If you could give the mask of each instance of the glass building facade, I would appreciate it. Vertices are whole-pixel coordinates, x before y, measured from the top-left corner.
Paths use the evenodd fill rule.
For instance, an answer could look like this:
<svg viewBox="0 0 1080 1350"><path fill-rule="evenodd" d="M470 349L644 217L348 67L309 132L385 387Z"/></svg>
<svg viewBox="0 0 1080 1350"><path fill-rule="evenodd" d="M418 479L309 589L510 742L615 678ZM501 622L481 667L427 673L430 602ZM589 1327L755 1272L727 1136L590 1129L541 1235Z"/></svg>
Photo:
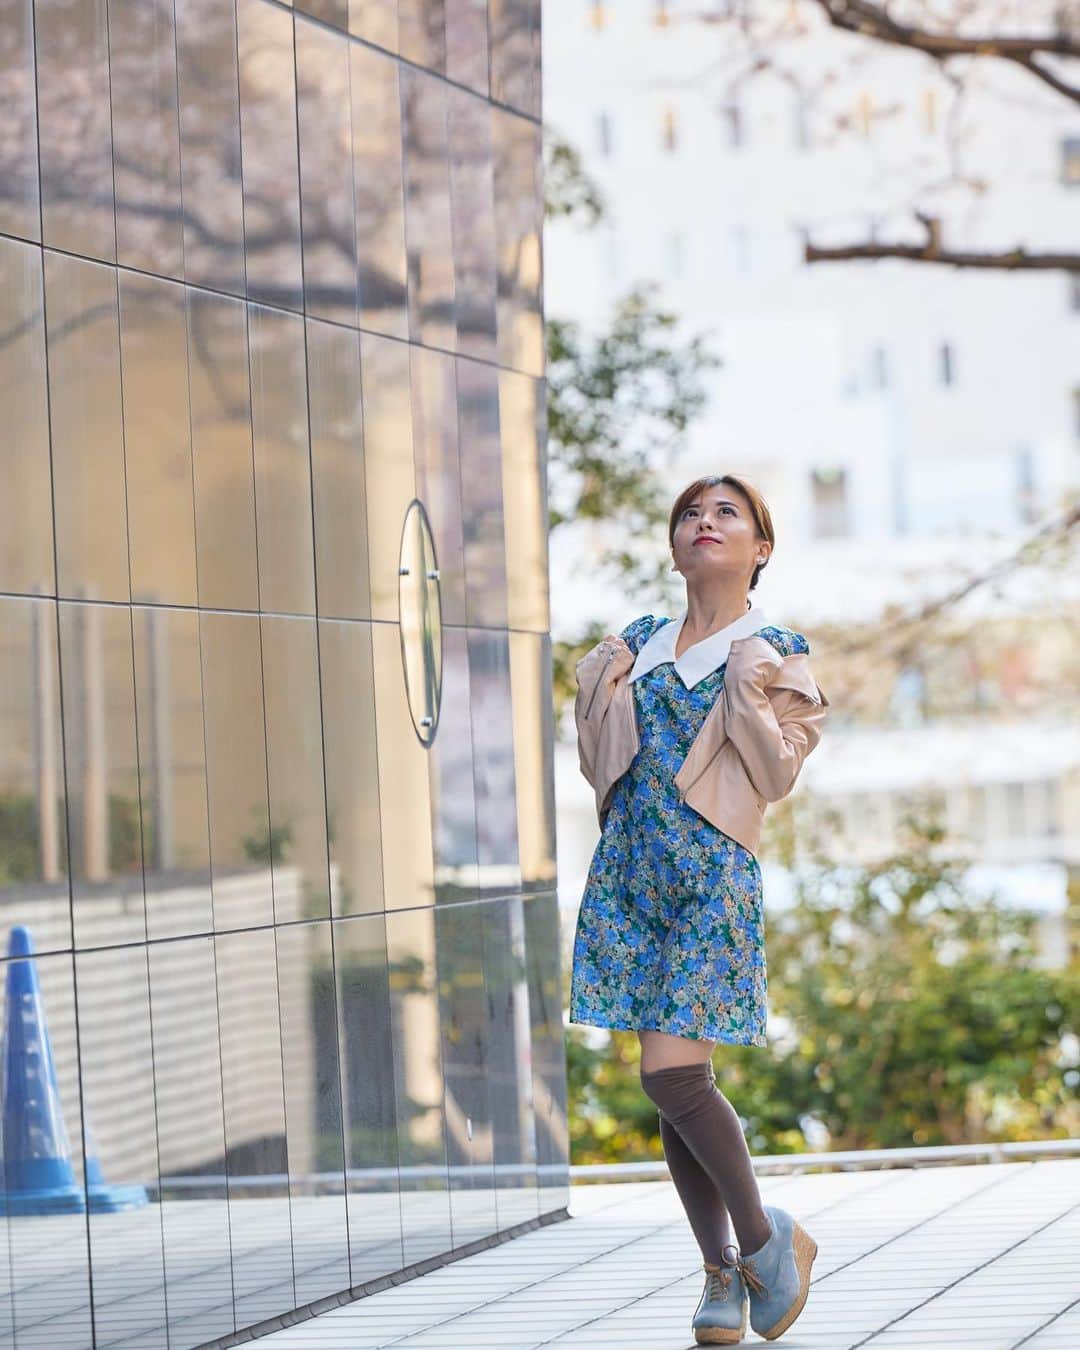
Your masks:
<svg viewBox="0 0 1080 1350"><path fill-rule="evenodd" d="M554 838L542 318L539 0L0 0L0 915L3 919L0 1343L20 1347L194 1347L561 1211L568 1201L568 1150Z"/></svg>

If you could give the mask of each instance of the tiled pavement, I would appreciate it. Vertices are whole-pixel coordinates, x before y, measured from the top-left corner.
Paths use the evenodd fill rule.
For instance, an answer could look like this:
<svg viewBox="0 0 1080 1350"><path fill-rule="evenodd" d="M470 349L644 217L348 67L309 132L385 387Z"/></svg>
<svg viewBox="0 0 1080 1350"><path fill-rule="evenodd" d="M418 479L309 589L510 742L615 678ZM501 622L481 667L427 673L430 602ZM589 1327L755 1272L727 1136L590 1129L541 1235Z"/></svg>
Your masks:
<svg viewBox="0 0 1080 1350"><path fill-rule="evenodd" d="M765 1198L792 1211L819 1242L811 1291L802 1315L781 1339L785 1346L831 1350L969 1347L973 1350L1072 1350L1080 1345L1080 1159L761 1177ZM258 1340L270 1350L521 1350L531 1347L619 1347L623 1350L678 1350L695 1344L689 1324L702 1287L701 1259L670 1181L573 1186L569 1218ZM762 1341L749 1327L745 1342Z"/></svg>

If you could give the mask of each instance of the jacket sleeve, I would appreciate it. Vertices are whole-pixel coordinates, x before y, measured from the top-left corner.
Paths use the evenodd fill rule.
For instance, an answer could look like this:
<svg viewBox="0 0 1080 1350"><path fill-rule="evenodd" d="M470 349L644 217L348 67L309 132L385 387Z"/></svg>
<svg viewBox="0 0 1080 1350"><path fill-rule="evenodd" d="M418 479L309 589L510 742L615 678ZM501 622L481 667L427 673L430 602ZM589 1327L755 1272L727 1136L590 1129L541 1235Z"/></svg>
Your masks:
<svg viewBox="0 0 1080 1350"><path fill-rule="evenodd" d="M600 729L610 701L612 676L626 666L627 660L633 661L632 651L620 636L610 634L585 654L576 664L575 673L578 685L574 707L580 770L588 783L595 788L595 765Z"/></svg>
<svg viewBox="0 0 1080 1350"><path fill-rule="evenodd" d="M807 654L800 652L784 658L763 648L725 680L724 691L727 736L735 745L754 786L769 803L781 799L791 791L806 758L819 742L829 703L810 671Z"/></svg>

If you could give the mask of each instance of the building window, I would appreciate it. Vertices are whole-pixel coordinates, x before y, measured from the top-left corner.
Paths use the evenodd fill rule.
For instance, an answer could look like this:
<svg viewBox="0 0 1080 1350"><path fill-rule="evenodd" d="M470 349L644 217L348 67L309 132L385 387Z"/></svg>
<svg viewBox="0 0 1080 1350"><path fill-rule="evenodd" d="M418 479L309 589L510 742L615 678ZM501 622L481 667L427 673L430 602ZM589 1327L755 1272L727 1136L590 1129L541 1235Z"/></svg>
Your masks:
<svg viewBox="0 0 1080 1350"><path fill-rule="evenodd" d="M812 518L812 531L815 538L845 537L848 533L848 501L846 469L839 466L813 468L811 476Z"/></svg>
<svg viewBox="0 0 1080 1350"><path fill-rule="evenodd" d="M1080 438L1080 386L1075 386L1072 390L1072 401L1073 431L1075 436Z"/></svg>
<svg viewBox="0 0 1080 1350"><path fill-rule="evenodd" d="M939 353L939 373L941 384L947 387L952 386L955 382L955 357L952 345L948 341L940 344Z"/></svg>
<svg viewBox="0 0 1080 1350"><path fill-rule="evenodd" d="M861 135L868 138L872 129L874 114L874 104L872 96L868 91L862 91L856 101L854 113L854 124Z"/></svg>
<svg viewBox="0 0 1080 1350"><path fill-rule="evenodd" d="M598 115L597 122L598 147L601 155L605 157L611 157L613 153L613 135L612 120L610 114L606 112L602 112Z"/></svg>
<svg viewBox="0 0 1080 1350"><path fill-rule="evenodd" d="M666 244L668 273L673 278L681 278L685 272L685 239L682 231L672 231L667 235Z"/></svg>
<svg viewBox="0 0 1080 1350"><path fill-rule="evenodd" d="M1080 312L1080 271L1074 271L1069 274L1069 283L1070 309L1074 312Z"/></svg>
<svg viewBox="0 0 1080 1350"><path fill-rule="evenodd" d="M745 130L744 121L740 104L736 100L731 100L720 107L720 115L726 130L728 146L733 149L740 149L744 147L745 141Z"/></svg>
<svg viewBox="0 0 1080 1350"><path fill-rule="evenodd" d="M793 106L793 127L795 146L800 149L809 149L811 145L809 102L803 90L795 90Z"/></svg>
<svg viewBox="0 0 1080 1350"><path fill-rule="evenodd" d="M596 30L601 30L606 26L607 18L604 0L591 0L590 7L590 19L592 27Z"/></svg>
<svg viewBox="0 0 1080 1350"><path fill-rule="evenodd" d="M880 345L873 348L871 364L873 381L876 388L883 389L888 387L889 380L888 357L886 349Z"/></svg>
<svg viewBox="0 0 1080 1350"><path fill-rule="evenodd" d="M932 136L938 131L939 108L938 91L932 87L923 90L921 97L921 115L925 131Z"/></svg>
<svg viewBox="0 0 1080 1350"><path fill-rule="evenodd" d="M1080 137L1065 137L1062 143L1062 182L1069 186L1080 187Z"/></svg>
<svg viewBox="0 0 1080 1350"><path fill-rule="evenodd" d="M672 106L668 105L663 109L662 128L662 146L665 151L671 153L678 148L678 133L676 113Z"/></svg>
<svg viewBox="0 0 1080 1350"><path fill-rule="evenodd" d="M751 253L750 234L748 228L744 225L736 225L729 228L728 234L730 257L730 264L733 270L740 273L745 273L751 270Z"/></svg>
<svg viewBox="0 0 1080 1350"><path fill-rule="evenodd" d="M654 0L653 13L653 22L656 27L668 27L671 17L669 0Z"/></svg>

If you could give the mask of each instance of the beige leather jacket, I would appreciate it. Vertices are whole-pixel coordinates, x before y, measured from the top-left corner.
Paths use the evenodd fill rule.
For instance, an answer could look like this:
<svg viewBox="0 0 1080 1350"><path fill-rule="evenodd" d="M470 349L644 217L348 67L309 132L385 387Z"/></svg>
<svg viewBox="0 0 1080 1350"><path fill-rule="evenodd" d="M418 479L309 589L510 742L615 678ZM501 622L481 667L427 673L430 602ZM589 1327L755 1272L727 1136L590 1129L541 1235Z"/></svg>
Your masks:
<svg viewBox="0 0 1080 1350"><path fill-rule="evenodd" d="M829 702L810 671L808 654L781 655L766 639L755 634L731 641L721 693L713 704L674 779L680 799L756 856L766 805L789 794L806 757L819 742ZM575 706L580 768L595 792L598 821L603 828L617 782L630 765L640 747L633 688L627 678L636 658L625 640L611 634L583 656L576 666L578 689Z"/></svg>

